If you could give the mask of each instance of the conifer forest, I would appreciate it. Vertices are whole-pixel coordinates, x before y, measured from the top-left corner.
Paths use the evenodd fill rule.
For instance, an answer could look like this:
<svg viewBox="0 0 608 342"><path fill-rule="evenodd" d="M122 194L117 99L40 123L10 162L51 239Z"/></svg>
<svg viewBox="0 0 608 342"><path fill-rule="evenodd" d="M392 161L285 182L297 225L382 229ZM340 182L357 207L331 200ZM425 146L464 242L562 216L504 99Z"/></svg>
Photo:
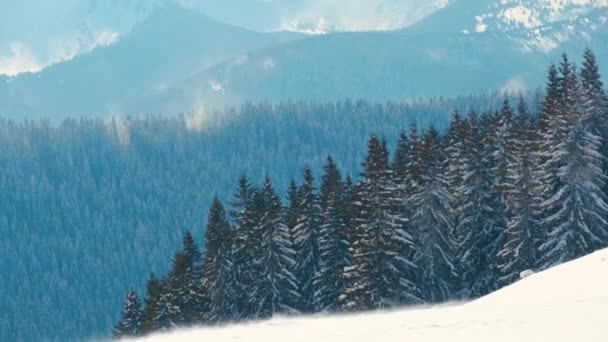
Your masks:
<svg viewBox="0 0 608 342"><path fill-rule="evenodd" d="M164 258L165 270L151 266L143 289L135 282L115 300L125 302L119 318L112 322L114 337L141 336L182 326L201 325L215 326L284 315L364 311L478 298L518 280L523 272L543 270L608 246L608 100L594 53L587 48L579 66L564 54L559 64L548 67L546 87L539 93L444 103L437 111L439 120L420 122L396 115L390 132L375 126L373 114L362 124L354 112L396 113L406 110L394 104L375 105L364 102L309 107L305 103L249 109L269 113L269 121L315 111L338 118L331 129L341 136L367 136L367 146L345 138L339 142L349 150L360 148L359 154L345 154L345 147L334 141L315 140L326 147L323 160L300 160L304 166L301 176L292 180L265 169L233 177L230 194L211 191L206 223L185 227L181 246L171 258ZM202 217L199 195L182 188L200 187L193 181L198 170L190 158L189 143L179 141L177 155L165 160L169 154L147 155L153 161L142 165L159 167L145 169L127 164L96 166L103 174L80 175L77 179L65 178L63 173L43 175L49 180L37 184L34 177L26 185L10 183L12 173L37 171L41 167L24 157L18 167L9 165L4 156L1 188L24 186L43 192L49 183L81 188L92 203L113 205L127 213L149 213L156 223L173 230L180 219L162 213L178 209L182 215ZM40 162L72 165L96 163L111 147L94 140L82 144L83 159L62 159L69 154L48 147L52 134L39 134L21 149L36 149ZM147 173L148 186L163 189L175 188L160 200L145 197L131 204L105 203L110 195L86 190L97 182L111 182L103 187L126 194L139 189L128 179L130 170ZM156 253L162 241L150 241L136 232L119 232L127 245L136 245L146 253ZM82 129L90 130L93 140L101 123L64 122L61 138L70 139ZM135 132L166 138L154 130L168 130L173 122L153 119L136 123L147 127ZM29 131L49 132L45 125L2 123L3 129L27 135ZM74 219L96 225L110 219L102 213L80 213L84 217L71 217L69 211L59 220ZM160 177L155 171L177 161L189 176ZM2 200L12 208L26 204L20 191L0 191L18 196ZM83 199L60 187L63 207ZM269 144L284 144L280 131L266 138ZM106 175L124 170L128 173L118 183ZM15 209L4 211L4 222L15 222ZM15 231L43 223L34 214L28 227L14 226ZM278 168L286 166L280 152L273 161ZM338 119L342 110L351 113L351 121ZM74 231L76 241L87 242L87 236ZM426 102L413 110L428 110L434 105ZM146 147L143 140L130 149ZM108 241L103 232L96 243ZM266 150L267 146L248 146L252 149ZM130 222L135 227L151 222ZM172 217L176 220L163 222L163 217ZM152 208L149 203L164 204Z"/></svg>

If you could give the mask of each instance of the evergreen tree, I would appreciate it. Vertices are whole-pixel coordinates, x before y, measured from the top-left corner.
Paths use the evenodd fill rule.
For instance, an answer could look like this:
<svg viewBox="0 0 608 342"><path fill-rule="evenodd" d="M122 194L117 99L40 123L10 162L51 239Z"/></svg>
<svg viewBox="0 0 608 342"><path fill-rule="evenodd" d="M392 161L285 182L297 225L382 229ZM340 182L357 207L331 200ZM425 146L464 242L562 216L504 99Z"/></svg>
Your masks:
<svg viewBox="0 0 608 342"><path fill-rule="evenodd" d="M583 66L580 73L581 81L581 98L583 110L583 118L585 129L602 139L600 151L603 157L602 169L605 176L608 176L608 97L604 89L604 85L602 81L595 55L590 49L585 49L584 56ZM604 193L608 195L608 185L604 185Z"/></svg>
<svg viewBox="0 0 608 342"><path fill-rule="evenodd" d="M281 214L281 203L269 179L266 178L261 190L255 193L253 199L253 209L256 214L254 229L250 237L254 248L253 273L255 281L250 287L249 305L253 311L256 318L267 318L279 313L285 313L290 314L298 312L297 308L291 307L291 303L298 302L299 296L297 289L297 279L291 271L295 263L295 252L292 245L290 233L287 227L283 222Z"/></svg>
<svg viewBox="0 0 608 342"><path fill-rule="evenodd" d="M344 191L340 173L330 155L325 166L320 191L321 207L322 213L319 234L319 241L320 265L313 278L313 287L315 291L313 295L313 306L315 311L329 312L337 310L339 295L344 292L344 268L349 265L347 236L346 231L344 196Z"/></svg>
<svg viewBox="0 0 608 342"><path fill-rule="evenodd" d="M582 101L584 97L575 66L569 63L565 55L560 70L560 93L561 105L556 126L563 126L565 132L562 142L553 148L555 155L549 166L556 168L548 173L555 173L557 188L542 204L549 214L543 217L547 233L546 239L540 247L540 265L543 269L581 256L605 246L608 239L608 208L606 196L602 189L605 184L602 168L603 157L600 152L602 140L590 125L586 125L585 107Z"/></svg>
<svg viewBox="0 0 608 342"><path fill-rule="evenodd" d="M316 194L312 172L308 167L304 171L304 181L300 188L299 193L300 201L298 221L293 231L293 236L295 244L295 250L297 254L295 274L299 285L299 291L302 301L299 310L303 312L310 312L314 311L313 299L315 290L313 286L313 280L314 274L318 271L320 262L319 241L319 232L321 208L320 208L318 195Z"/></svg>
<svg viewBox="0 0 608 342"><path fill-rule="evenodd" d="M195 241L193 236L190 231L187 231L183 238L183 252L193 266L193 270L196 272L200 271L201 261L202 263L202 256L199 248Z"/></svg>
<svg viewBox="0 0 608 342"><path fill-rule="evenodd" d="M508 285L519 279L521 272L530 269L534 269L537 257L536 247L539 243L538 208L540 201L536 192L538 185L537 176L533 173L535 160L532 149L531 129L529 116L524 101L520 99L517 117L513 125L513 143L509 146L514 159L509 159L506 178L509 186L505 189L509 215L507 227L505 233L506 242L498 255L500 274L499 284L503 286Z"/></svg>
<svg viewBox="0 0 608 342"><path fill-rule="evenodd" d="M515 145L517 144L514 125L515 115L508 98L505 98L502 108L498 115L495 145L493 152L496 165L494 166L496 179L495 186L495 190L499 196L498 211L497 215L505 217L508 205L507 193L511 185L508 175L509 166L515 164Z"/></svg>
<svg viewBox="0 0 608 342"><path fill-rule="evenodd" d="M185 259L184 261L187 267L184 277L184 281L180 290L184 294L180 294L182 298L181 304L182 308L183 324L188 325L204 322L203 312L207 310L206 305L207 300L203 285L204 280L202 266L202 256L199 248L189 230L184 236L183 241L183 247L181 253Z"/></svg>
<svg viewBox="0 0 608 342"><path fill-rule="evenodd" d="M181 315L180 308L175 302L178 300L174 295L172 291L168 290L161 295L153 318L156 327L155 331L167 331L171 330L175 328L180 324L179 320Z"/></svg>
<svg viewBox="0 0 608 342"><path fill-rule="evenodd" d="M466 170L465 145L467 142L467 134L469 130L467 119L462 117L460 113L456 111L453 115L447 133L445 140L446 144L445 148L446 162L445 179L447 183L448 192L451 196L452 222L454 228L458 226L462 215L461 211L464 198L464 194L461 191Z"/></svg>
<svg viewBox="0 0 608 342"><path fill-rule="evenodd" d="M464 175L460 191L462 198L462 203L458 211L461 215L455 233L459 242L459 263L462 286L461 298L474 298L492 291L496 285L496 274L492 267L497 254L494 250L497 244L494 216L496 211L495 206L494 182L495 178L492 172L491 153L488 146L493 146L493 142L488 142L482 131L482 126L490 124L488 115L484 121L480 122L476 114L472 111L468 118L468 128L467 137L464 148Z"/></svg>
<svg viewBox="0 0 608 342"><path fill-rule="evenodd" d="M420 247L416 255L415 260L421 271L419 282L416 286L422 289L424 298L431 302L442 302L452 297L458 288L457 277L457 270L455 264L455 243L453 235L453 211L451 207L452 199L448 191L448 182L446 176L446 167L441 151L442 146L439 140L439 134L432 126L424 136L421 144L419 165L423 168L422 182L410 200L414 210L413 225L416 229Z"/></svg>
<svg viewBox="0 0 608 342"><path fill-rule="evenodd" d="M253 229L253 219L254 213L252 207L252 201L255 190L250 184L249 180L246 176L242 176L239 181L239 186L233 200L231 215L234 227L234 238L232 250L236 282L235 295L237 306L238 319L244 319L251 318L253 314L252 310L248 305L249 289L253 284L254 281L252 273L253 265L253 248L251 236Z"/></svg>
<svg viewBox="0 0 608 342"><path fill-rule="evenodd" d="M192 286L194 276L191 262L186 254L181 251L174 256L173 264L168 276L163 293L161 296L158 309L155 318L158 323L160 330L167 330L172 329L178 326L183 326L191 324L195 319L195 315L201 312L195 309L194 306L193 294L199 295L193 291Z"/></svg>
<svg viewBox="0 0 608 342"><path fill-rule="evenodd" d="M204 268L204 291L208 299L207 321L211 323L220 323L233 320L237 318L237 307L236 294L237 288L235 270L232 251L233 232L227 219L224 208L219 199L215 198L213 202L209 213L206 234L206 248Z"/></svg>
<svg viewBox="0 0 608 342"><path fill-rule="evenodd" d="M115 339L120 339L126 337L136 337L142 335L143 331L143 314L139 300L135 292L131 290L128 294L125 302L121 321L117 324L114 330L114 335Z"/></svg>
<svg viewBox="0 0 608 342"><path fill-rule="evenodd" d="M397 195L392 173L388 166L388 156L385 144L373 135L368 144L368 153L364 165L364 181L360 184L355 201L355 210L356 240L353 246L353 264L346 274L350 284L344 296L347 300L346 307L350 310L364 310L382 307L391 307L406 301L418 301L417 288L413 282L414 264L407 258L412 255L413 238L407 230L408 220L401 215L400 207L402 200Z"/></svg>

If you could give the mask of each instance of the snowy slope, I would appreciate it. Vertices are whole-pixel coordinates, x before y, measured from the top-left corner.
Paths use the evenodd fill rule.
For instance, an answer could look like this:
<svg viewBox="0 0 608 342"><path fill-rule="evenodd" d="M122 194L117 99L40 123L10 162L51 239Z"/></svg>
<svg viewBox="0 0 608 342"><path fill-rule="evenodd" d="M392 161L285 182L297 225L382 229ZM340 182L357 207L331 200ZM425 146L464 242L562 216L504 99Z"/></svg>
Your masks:
<svg viewBox="0 0 608 342"><path fill-rule="evenodd" d="M565 43L575 40L581 40L590 41L597 31L608 26L608 0L453 0L448 5L419 23L403 31L430 34L451 34L470 35L489 34L499 38L507 38L519 44L525 52L537 52L548 53L558 48Z"/></svg>
<svg viewBox="0 0 608 342"><path fill-rule="evenodd" d="M206 329L175 333L143 339L147 342L231 341L266 342L280 341L301 342L355 342L372 341L377 342L429 341L503 342L524 341L579 342L608 341L608 248L580 259L531 276L513 285L481 299L466 304L435 308L341 317L310 319L277 319L257 324L237 326L221 329Z"/></svg>

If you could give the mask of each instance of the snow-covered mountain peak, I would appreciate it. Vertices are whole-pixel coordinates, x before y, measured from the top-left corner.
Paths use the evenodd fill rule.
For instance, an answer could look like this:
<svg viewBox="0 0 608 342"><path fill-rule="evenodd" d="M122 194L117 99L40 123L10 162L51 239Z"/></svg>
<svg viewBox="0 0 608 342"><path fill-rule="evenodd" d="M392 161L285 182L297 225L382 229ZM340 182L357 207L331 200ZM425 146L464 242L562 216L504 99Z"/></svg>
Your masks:
<svg viewBox="0 0 608 342"><path fill-rule="evenodd" d="M498 0L494 2L477 2L482 5L472 10L473 17L468 18L460 31L464 34L472 34L491 33L503 35L521 44L525 51L537 51L548 52L556 48L563 42L574 38L587 39L591 33L604 25L608 22L608 0ZM461 0L460 5L465 5L465 1Z"/></svg>

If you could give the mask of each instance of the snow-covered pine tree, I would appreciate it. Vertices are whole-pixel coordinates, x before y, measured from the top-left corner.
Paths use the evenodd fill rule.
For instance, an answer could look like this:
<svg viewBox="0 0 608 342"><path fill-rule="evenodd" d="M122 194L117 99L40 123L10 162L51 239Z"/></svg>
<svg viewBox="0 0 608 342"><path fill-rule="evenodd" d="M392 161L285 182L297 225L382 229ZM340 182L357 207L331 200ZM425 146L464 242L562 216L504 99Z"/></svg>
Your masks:
<svg viewBox="0 0 608 342"><path fill-rule="evenodd" d="M346 275L349 280L349 287L344 296L348 301L347 308L354 311L390 307L401 303L405 300L411 302L419 299L418 290L413 282L415 265L409 259L413 246L412 237L407 230L407 219L401 215L400 207L403 203L402 199L395 197L397 193L392 174L388 166L388 155L385 143L373 135L368 144L368 153L364 165L363 180L356 191L354 223L356 227L356 240L353 246L353 265L349 267Z"/></svg>
<svg viewBox="0 0 608 342"><path fill-rule="evenodd" d="M347 193L349 198L350 219L350 223L347 227L348 236L349 254L351 258L350 263L344 270L344 276L345 286L343 292L338 299L338 308L342 311L358 312L372 307L370 303L365 303L364 291L364 287L366 276L362 271L362 265L364 261L365 251L366 246L363 242L367 231L362 229L357 223L360 219L361 213L359 210L363 202L362 195L362 184L351 185L351 190ZM345 184L345 190L348 185Z"/></svg>
<svg viewBox="0 0 608 342"><path fill-rule="evenodd" d="M421 181L420 177L421 173L418 166L420 144L416 126L412 124L409 135L404 131L401 132L399 138L394 160L391 167L393 179L396 186L396 196L402 200L401 208L403 217L412 218L411 207L408 201Z"/></svg>
<svg viewBox="0 0 608 342"><path fill-rule="evenodd" d="M113 334L115 339L120 339L130 337L136 337L143 334L143 314L139 300L135 291L130 291L128 294L124 304L122 318L119 323L115 326Z"/></svg>
<svg viewBox="0 0 608 342"><path fill-rule="evenodd" d="M508 163L507 168L505 193L507 206L508 220L505 236L506 242L498 254L500 275L499 286L506 286L519 279L521 272L531 269L535 269L537 256L536 249L539 239L538 214L538 207L540 200L536 192L538 188L538 180L534 172L535 160L533 152L533 146L530 118L524 101L521 97L518 106L518 113L513 123L513 139L509 149L513 157Z"/></svg>
<svg viewBox="0 0 608 342"><path fill-rule="evenodd" d="M453 226L451 233L454 239L456 238L455 231L461 221L464 195L461 191L466 169L465 166L467 163L465 156L465 144L467 143L468 123L467 119L461 115L457 110L453 114L445 139L445 154L446 162L445 179L447 183L447 190L451 197L451 202ZM454 256L458 256L458 249L455 245ZM457 285L456 291L460 291L460 285ZM458 266L455 272L459 272Z"/></svg>
<svg viewBox="0 0 608 342"><path fill-rule="evenodd" d="M206 234L206 246L204 268L204 292L208 300L208 309L206 313L206 321L213 324L216 324L237 319L236 275L234 266L232 250L233 232L228 221L222 204L217 197L212 203L208 218Z"/></svg>
<svg viewBox="0 0 608 342"><path fill-rule="evenodd" d="M254 253L253 266L253 276L254 282L250 287L249 305L253 311L255 318L266 318L278 314L291 314L299 311L290 304L299 301L299 296L296 278L292 272L295 262L295 254L289 230L282 220L280 200L277 196L270 180L266 177L262 189L254 194L253 201L253 209L256 214L254 229L251 236Z"/></svg>
<svg viewBox="0 0 608 342"><path fill-rule="evenodd" d="M184 278L185 282L181 290L184 295L181 303L183 319L183 324L188 325L204 322L204 312L206 309L206 295L203 288L202 256L199 248L190 232L189 231L184 234L182 253L185 257L188 268Z"/></svg>
<svg viewBox="0 0 608 342"><path fill-rule="evenodd" d="M546 199L542 205L550 214L543 217L545 227L547 227L547 238L540 247L540 268L543 269L579 257L604 246L608 238L608 207L606 196L602 189L605 183L602 167L602 156L600 152L602 141L601 137L595 134L591 125L586 125L585 121L588 117L582 99L584 99L575 66L564 56L560 69L560 117L562 121L557 124L565 124L563 141L552 149L554 156L549 165L557 168L556 173L558 186L552 196Z"/></svg>
<svg viewBox="0 0 608 342"><path fill-rule="evenodd" d="M514 125L515 114L508 98L504 98L502 109L501 109L496 120L497 124L494 141L493 155L495 163L494 167L496 179L495 184L495 190L498 196L498 211L496 215L504 218L502 224L506 219L509 205L507 197L507 193L512 186L508 174L509 166L514 164L515 160L515 150L516 139Z"/></svg>
<svg viewBox="0 0 608 342"><path fill-rule="evenodd" d="M542 163L540 173L542 176L542 192L543 200L547 200L555 195L562 186L561 179L557 174L559 169L565 164L564 155L560 153L560 149L564 146L566 138L570 132L571 125L569 112L573 109L573 95L569 94L570 90L566 87L567 82L566 79L571 79L575 71L572 70L572 66L566 54L563 54L559 69L550 67L547 88L547 94L544 102L541 125L542 124L540 154ZM543 217L548 217L554 214L558 209L554 207L543 205ZM566 104L566 98L569 98L570 104ZM543 227L544 231L550 227Z"/></svg>
<svg viewBox="0 0 608 342"><path fill-rule="evenodd" d="M490 116L486 114L486 118L481 124L476 112L471 112L467 120L467 130L466 139L463 151L463 163L464 171L462 185L459 191L462 197L461 207L456 210L461 214L455 233L460 246L459 251L459 265L462 284L462 290L459 297L468 298L476 298L493 290L496 285L496 273L492 266L495 262L497 251L493 252L496 243L495 228L495 202L494 185L495 179L492 173L491 152L487 146L493 146L493 142L488 142L486 136L482 131L482 126L489 126L487 130L491 129Z"/></svg>
<svg viewBox="0 0 608 342"><path fill-rule="evenodd" d="M156 327L155 331L167 331L176 328L180 324L179 320L180 314L180 307L174 303L177 300L170 291L165 291L161 296L159 300L155 311L153 320Z"/></svg>
<svg viewBox="0 0 608 342"><path fill-rule="evenodd" d="M289 232L289 237L294 250L294 257L296 258L290 272L295 275L296 274L297 260L297 253L295 247L295 239L294 237L298 219L300 216L299 212L301 203L300 190L295 180L291 180L287 192L287 204L283 210L283 220ZM299 283L298 285L298 295L291 298L289 303L285 303L288 307L300 309L302 304L301 296L299 292Z"/></svg>
<svg viewBox="0 0 608 342"><path fill-rule="evenodd" d="M253 282L252 274L253 264L253 246L250 237L253 231L253 219L254 213L252 207L252 200L255 190L250 184L249 180L246 176L242 176L239 181L239 186L233 197L231 216L234 228L234 238L232 252L236 278L236 283L235 294L237 305L237 320L251 318L253 314L252 310L248 305L249 289Z"/></svg>
<svg viewBox="0 0 608 342"><path fill-rule="evenodd" d="M604 175L608 177L608 97L604 89L604 85L601 79L601 76L595 55L590 49L586 49L583 57L584 59L580 74L581 80L581 99L584 112L586 129L591 129L591 131L602 139L601 151L603 158L603 162L602 167ZM604 188L604 193L608 195L608 181Z"/></svg>
<svg viewBox="0 0 608 342"><path fill-rule="evenodd" d="M186 307L184 304L186 300L186 296L191 275L191 266L187 257L182 251L176 253L173 259L172 267L166 280L162 281L161 294L153 315L153 320L157 331L167 331L186 324L186 318L183 311Z"/></svg>
<svg viewBox="0 0 608 342"><path fill-rule="evenodd" d="M457 270L455 260L455 240L453 236L453 211L451 205L453 201L448 191L448 181L446 175L445 159L442 153L443 146L440 141L440 135L432 126L424 135L421 143L418 163L422 170L422 182L416 189L409 201L413 209L413 224L415 228L419 246L414 260L420 269L420 278L414 285L418 288L425 300L431 302L442 302L452 298L458 287Z"/></svg>
<svg viewBox="0 0 608 342"><path fill-rule="evenodd" d="M583 56L584 60L580 73L581 99L580 97L583 113L583 121L586 129L590 130L595 134L600 136L605 140L608 135L607 128L608 130L608 97L605 91L604 86L595 55L590 49L586 49Z"/></svg>
<svg viewBox="0 0 608 342"><path fill-rule="evenodd" d="M313 279L314 275L318 270L320 262L319 241L319 234L321 209L319 203L319 199L315 189L312 172L309 168L305 168L304 173L304 181L299 190L300 205L298 209L299 213L297 223L292 232L296 254L295 276L299 285L299 292L301 295L301 303L298 308L303 312L314 312L313 298L315 290L313 286Z"/></svg>
<svg viewBox="0 0 608 342"><path fill-rule="evenodd" d="M318 241L320 257L320 264L313 278L313 286L315 290L313 296L313 307L316 312L329 312L338 310L338 298L344 291L344 268L349 265L348 244L346 233L344 190L341 175L331 156L328 156L323 175L320 190L321 218Z"/></svg>

